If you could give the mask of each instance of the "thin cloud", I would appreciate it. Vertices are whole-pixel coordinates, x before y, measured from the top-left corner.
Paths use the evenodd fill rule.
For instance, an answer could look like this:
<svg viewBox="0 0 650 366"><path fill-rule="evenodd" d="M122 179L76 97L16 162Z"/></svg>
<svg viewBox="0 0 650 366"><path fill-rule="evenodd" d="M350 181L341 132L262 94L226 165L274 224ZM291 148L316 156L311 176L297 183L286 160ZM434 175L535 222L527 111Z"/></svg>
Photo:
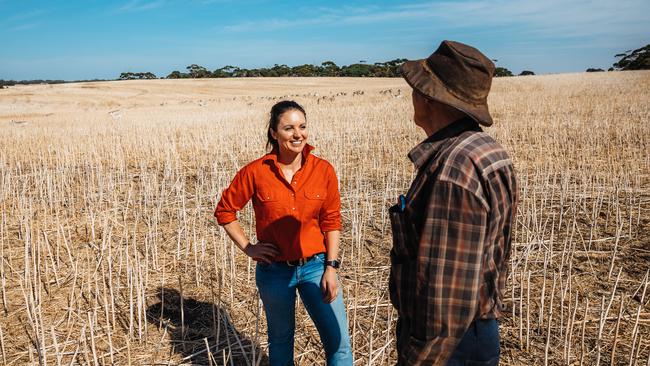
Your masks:
<svg viewBox="0 0 650 366"><path fill-rule="evenodd" d="M28 19L33 18L45 13L44 10L40 9L35 9L37 10L34 10L22 13L18 13L13 15L8 18L7 19L8 22L21 21L27 20Z"/></svg>
<svg viewBox="0 0 650 366"><path fill-rule="evenodd" d="M199 3L202 5L221 4L224 3L229 3L233 1L234 0L198 0L198 4Z"/></svg>
<svg viewBox="0 0 650 366"><path fill-rule="evenodd" d="M15 26L8 28L8 31L15 32L25 31L28 30L33 29L38 27L39 23L25 23L27 24L23 24Z"/></svg>
<svg viewBox="0 0 650 366"><path fill-rule="evenodd" d="M314 26L326 26L357 25L398 22L421 23L426 21L428 26L432 24L444 25L446 28L485 27L487 32L492 28L515 26L520 30L536 37L593 37L609 35L622 35L634 34L647 23L643 15L650 12L650 3L645 0L629 0L624 2L607 0L580 0L568 2L561 0L549 0L542 2L537 0L505 1L470 0L458 2L454 1L412 3L386 7L345 7L341 8L321 7L314 10L300 9L305 13L299 21L278 18L255 21L251 20L223 27L222 30L228 32L255 32ZM470 20L459 22L459 19Z"/></svg>
<svg viewBox="0 0 650 366"><path fill-rule="evenodd" d="M139 12L151 10L159 8L167 2L164 0L145 1L141 0L132 0L127 3L116 9L117 12Z"/></svg>
<svg viewBox="0 0 650 366"><path fill-rule="evenodd" d="M309 18L298 20L276 19L272 19L260 21L247 21L231 25L224 26L222 30L226 32L232 32L267 31L271 31L283 29L300 27L318 25L326 25L330 23L332 19L328 16L322 16L317 18Z"/></svg>

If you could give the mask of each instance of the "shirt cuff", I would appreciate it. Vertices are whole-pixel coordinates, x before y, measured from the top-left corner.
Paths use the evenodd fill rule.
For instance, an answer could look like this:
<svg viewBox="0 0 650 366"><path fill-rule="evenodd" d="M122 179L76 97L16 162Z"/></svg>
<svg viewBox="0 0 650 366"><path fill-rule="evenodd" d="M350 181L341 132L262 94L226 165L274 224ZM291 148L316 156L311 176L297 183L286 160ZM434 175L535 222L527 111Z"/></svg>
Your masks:
<svg viewBox="0 0 650 366"><path fill-rule="evenodd" d="M215 212L215 216L217 220L217 223L222 226L237 220L237 218L236 214L229 212Z"/></svg>
<svg viewBox="0 0 650 366"><path fill-rule="evenodd" d="M323 222L319 225L322 232L339 231L343 228L340 222Z"/></svg>

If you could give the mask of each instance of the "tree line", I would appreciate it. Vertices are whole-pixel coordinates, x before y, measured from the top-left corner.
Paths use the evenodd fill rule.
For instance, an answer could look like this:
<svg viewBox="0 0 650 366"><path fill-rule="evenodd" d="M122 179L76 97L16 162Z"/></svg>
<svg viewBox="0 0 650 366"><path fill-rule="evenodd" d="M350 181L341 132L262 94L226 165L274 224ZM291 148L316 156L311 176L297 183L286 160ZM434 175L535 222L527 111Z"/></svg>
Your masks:
<svg viewBox="0 0 650 366"><path fill-rule="evenodd" d="M24 85L39 84L55 84L66 83L66 81L62 80L44 80L40 79L34 80L4 80L0 79L0 88L4 87L5 86Z"/></svg>
<svg viewBox="0 0 650 366"><path fill-rule="evenodd" d="M130 72L122 72L119 77L120 80L124 80L145 79L157 79L156 75L150 72L136 72L138 73Z"/></svg>
<svg viewBox="0 0 650 366"><path fill-rule="evenodd" d="M272 67L266 68L256 68L250 69L228 65L211 71L205 67L197 64L192 64L186 67L184 72L177 70L173 71L164 78L169 79L214 78L259 77L401 77L400 66L408 59L396 59L391 61L369 64L364 61L349 65L339 66L332 61L324 61L320 65L304 64L291 67L284 64L276 64ZM129 73L120 74L120 80L127 80L157 78L151 73ZM503 67L496 67L494 77L513 76L511 71ZM525 70L518 75L534 75L533 71Z"/></svg>
<svg viewBox="0 0 650 366"><path fill-rule="evenodd" d="M184 72L176 70L167 75L166 79L205 78L261 77L400 77L400 67L407 59L400 58L385 62L378 62L371 64L364 61L349 65L339 66L332 61L326 61L318 65L305 64L291 67L284 64L277 64L269 68L257 68L249 69L228 65L211 71L201 65L193 64L186 67ZM607 71L644 70L650 69L650 44L640 48L615 55L619 59ZM57 80L0 80L0 88L16 85L66 83L71 81ZM158 79L156 75L150 72L122 72L117 80ZM508 68L498 66L495 71L494 76L499 77L515 76ZM524 70L518 76L534 75L534 71ZM588 68L586 72L597 72L605 70L598 68ZM71 82L102 81L108 81L101 79L94 79L90 80L77 80Z"/></svg>
<svg viewBox="0 0 650 366"><path fill-rule="evenodd" d="M0 89L10 86L21 85L49 84L59 84L77 82L85 82L106 81L110 81L105 79L90 79L70 81L62 80L39 79L29 80L6 80L0 79Z"/></svg>
<svg viewBox="0 0 650 366"><path fill-rule="evenodd" d="M396 59L385 62L378 62L373 64L369 64L364 61L349 65L339 66L332 61L327 61L323 62L319 65L305 64L291 67L284 64L276 64L272 67L264 68L256 68L250 69L228 65L211 71L200 65L194 64L187 66L185 72L175 70L165 77L169 79L198 78L221 78L244 77L399 77L400 73L399 68L407 59Z"/></svg>

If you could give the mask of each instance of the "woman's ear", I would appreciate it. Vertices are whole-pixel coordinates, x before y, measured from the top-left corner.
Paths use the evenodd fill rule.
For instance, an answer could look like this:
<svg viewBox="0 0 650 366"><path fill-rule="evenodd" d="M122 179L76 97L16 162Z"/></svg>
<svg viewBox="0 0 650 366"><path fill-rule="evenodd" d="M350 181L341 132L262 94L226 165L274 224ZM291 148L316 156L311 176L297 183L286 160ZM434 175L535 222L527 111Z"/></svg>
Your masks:
<svg viewBox="0 0 650 366"><path fill-rule="evenodd" d="M275 131L271 128L269 128L269 131L273 139L277 141L277 132Z"/></svg>

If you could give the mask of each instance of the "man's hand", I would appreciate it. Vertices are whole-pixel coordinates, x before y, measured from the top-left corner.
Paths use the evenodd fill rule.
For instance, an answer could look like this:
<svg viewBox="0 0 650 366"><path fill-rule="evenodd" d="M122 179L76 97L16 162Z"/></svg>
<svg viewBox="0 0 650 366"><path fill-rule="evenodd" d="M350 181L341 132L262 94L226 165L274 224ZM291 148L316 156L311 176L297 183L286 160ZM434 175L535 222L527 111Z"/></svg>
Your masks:
<svg viewBox="0 0 650 366"><path fill-rule="evenodd" d="M326 303L331 303L336 299L338 291L338 283L336 273L336 269L327 265L321 281L321 289L323 297L323 301Z"/></svg>
<svg viewBox="0 0 650 366"><path fill-rule="evenodd" d="M273 244L269 243L258 242L257 244L253 245L252 243L247 245L244 250L245 254L257 261L268 264L270 264L275 257L280 253L279 249Z"/></svg>

